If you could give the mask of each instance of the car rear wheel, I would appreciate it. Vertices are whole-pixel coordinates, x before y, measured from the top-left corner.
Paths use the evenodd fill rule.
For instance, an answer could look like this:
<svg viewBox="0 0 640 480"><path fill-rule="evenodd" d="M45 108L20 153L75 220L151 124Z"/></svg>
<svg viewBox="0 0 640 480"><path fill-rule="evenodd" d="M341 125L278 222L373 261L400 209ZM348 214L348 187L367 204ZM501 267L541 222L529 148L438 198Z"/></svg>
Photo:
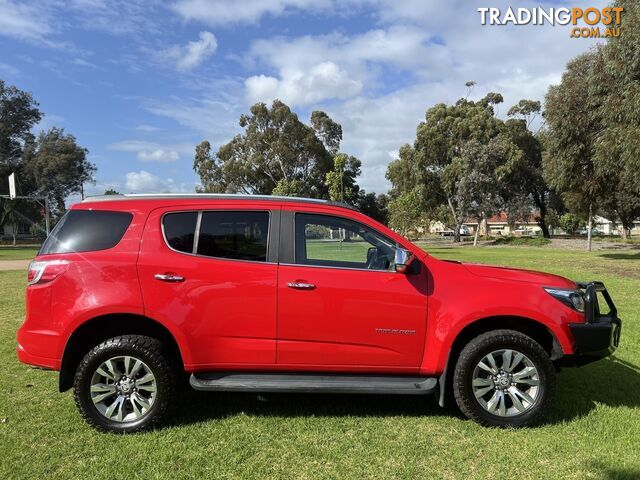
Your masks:
<svg viewBox="0 0 640 480"><path fill-rule="evenodd" d="M93 427L103 431L118 432L122 433L142 430L158 424L173 404L176 387L176 373L163 351L161 342L153 338L136 335L127 335L109 339L96 346L84 357L77 370L74 381L74 390L76 402L82 416Z"/></svg>
<svg viewBox="0 0 640 480"><path fill-rule="evenodd" d="M460 409L467 417L487 426L512 427L533 426L541 421L552 400L555 390L555 373L553 365L548 355L536 341L524 334L511 330L497 330L482 334L471 341L463 348L456 365L453 383L455 399Z"/></svg>

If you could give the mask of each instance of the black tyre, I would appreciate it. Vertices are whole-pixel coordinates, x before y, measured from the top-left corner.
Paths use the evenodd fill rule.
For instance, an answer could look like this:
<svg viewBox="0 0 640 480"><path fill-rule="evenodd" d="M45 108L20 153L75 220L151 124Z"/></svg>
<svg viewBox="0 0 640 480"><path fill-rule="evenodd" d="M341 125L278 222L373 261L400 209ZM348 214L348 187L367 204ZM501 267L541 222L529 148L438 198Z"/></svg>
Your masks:
<svg viewBox="0 0 640 480"><path fill-rule="evenodd" d="M542 420L555 394L555 372L552 362L543 348L529 336L513 330L496 330L477 336L464 347L457 360L453 378L453 389L457 405L467 417L485 426L512 427L523 427L536 425Z"/></svg>
<svg viewBox="0 0 640 480"><path fill-rule="evenodd" d="M173 406L177 384L176 367L168 360L170 356L165 354L162 343L156 339L137 335L126 335L108 339L91 350L82 360L76 372L74 380L74 391L76 404L83 418L93 427L101 431L123 433L139 431L157 425Z"/></svg>

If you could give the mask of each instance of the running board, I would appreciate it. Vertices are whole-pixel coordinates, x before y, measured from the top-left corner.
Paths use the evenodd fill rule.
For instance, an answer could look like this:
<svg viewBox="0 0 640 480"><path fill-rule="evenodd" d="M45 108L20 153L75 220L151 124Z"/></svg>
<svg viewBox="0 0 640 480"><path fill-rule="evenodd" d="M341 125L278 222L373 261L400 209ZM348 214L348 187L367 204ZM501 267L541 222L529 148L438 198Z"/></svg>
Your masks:
<svg viewBox="0 0 640 480"><path fill-rule="evenodd" d="M437 388L437 378L414 376L385 376L351 375L305 374L243 373L234 373L215 372L192 374L189 382L195 390L210 391L251 392L288 392L311 393L325 393L400 394L419 395L432 393Z"/></svg>

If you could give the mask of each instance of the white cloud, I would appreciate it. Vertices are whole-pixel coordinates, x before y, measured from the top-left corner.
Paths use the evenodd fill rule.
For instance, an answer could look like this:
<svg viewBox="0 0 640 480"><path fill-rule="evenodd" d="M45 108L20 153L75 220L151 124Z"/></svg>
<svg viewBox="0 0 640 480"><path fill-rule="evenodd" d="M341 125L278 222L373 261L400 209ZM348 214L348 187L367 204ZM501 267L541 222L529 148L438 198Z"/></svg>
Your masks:
<svg viewBox="0 0 640 480"><path fill-rule="evenodd" d="M238 120L241 114L245 113L240 99L243 94L240 90L231 101L219 98L219 92L210 93L206 92L203 97L196 100L176 97L166 100L153 100L147 99L142 101L143 108L156 115L168 118L204 136L213 144L217 144L228 141L238 130Z"/></svg>
<svg viewBox="0 0 640 480"><path fill-rule="evenodd" d="M138 152L137 156L140 161L145 162L151 162L168 163L177 161L179 158L179 154L174 150L168 150L159 148L154 150L142 150Z"/></svg>
<svg viewBox="0 0 640 480"><path fill-rule="evenodd" d="M53 29L43 12L34 6L16 3L9 0L0 0L0 35L8 36L20 39L34 41L43 41L48 34L52 33Z"/></svg>
<svg viewBox="0 0 640 480"><path fill-rule="evenodd" d="M184 71L191 70L199 66L209 57L214 54L217 48L217 41L214 34L208 31L204 31L199 33L199 40L191 41L186 45L175 45L161 52L160 57L174 64L177 69Z"/></svg>
<svg viewBox="0 0 640 480"><path fill-rule="evenodd" d="M146 124L141 124L137 126L136 125L136 130L144 132L149 132L149 133L158 131L163 130L159 127L158 127Z"/></svg>
<svg viewBox="0 0 640 480"><path fill-rule="evenodd" d="M185 144L163 145L155 142L151 142L136 140L125 140L109 145L109 149L117 151L134 152L139 160L143 162L169 163L176 162L180 157L180 153L185 153L192 154L194 150L194 144Z"/></svg>
<svg viewBox="0 0 640 480"><path fill-rule="evenodd" d="M128 193L174 193L194 191L194 187L189 188L186 184L177 184L174 179L170 178L164 179L145 170L141 170L137 172L128 172L125 176L125 187Z"/></svg>
<svg viewBox="0 0 640 480"><path fill-rule="evenodd" d="M291 105L303 105L315 103L327 98L346 99L358 94L362 89L362 82L350 79L346 71L340 68L334 62L323 62L313 66L306 71L291 69L282 70L282 79L261 75L248 78L245 83L249 102L268 101L278 98Z"/></svg>
<svg viewBox="0 0 640 480"><path fill-rule="evenodd" d="M0 62L0 72L4 75L14 76L18 76L20 72L17 68L13 66L3 62Z"/></svg>
<svg viewBox="0 0 640 480"><path fill-rule="evenodd" d="M444 47L432 42L429 32L414 26L399 25L383 29L375 29L351 37L339 32L316 36L304 36L292 39L278 37L254 41L246 58L247 65L255 64L276 72L278 76L261 74L249 77L245 83L246 97L250 102L258 100L267 101L277 97L295 106L311 104L332 99L342 100L354 97L368 88L372 89L384 83L378 78L385 68L393 68L395 75L403 74L409 79L416 74L428 75L431 69L440 68L443 64Z"/></svg>
<svg viewBox="0 0 640 480"><path fill-rule="evenodd" d="M276 17L293 11L326 9L334 3L330 0L239 0L235 1L223 0L179 0L173 4L171 8L186 20L198 21L209 25L216 26L232 24L248 24L258 22L263 15L268 14Z"/></svg>

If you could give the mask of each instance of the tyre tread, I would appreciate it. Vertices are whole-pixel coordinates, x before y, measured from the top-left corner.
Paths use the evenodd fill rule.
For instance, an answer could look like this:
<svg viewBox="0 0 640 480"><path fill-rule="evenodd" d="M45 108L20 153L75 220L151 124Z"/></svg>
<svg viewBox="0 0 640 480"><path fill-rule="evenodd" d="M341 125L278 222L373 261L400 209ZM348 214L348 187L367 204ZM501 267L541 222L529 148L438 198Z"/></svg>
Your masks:
<svg viewBox="0 0 640 480"><path fill-rule="evenodd" d="M84 357L77 368L74 380L74 396L76 405L82 417L91 427L102 432L127 433L150 429L157 427L167 415L171 407L175 404L174 399L177 381L176 369L169 360L170 356L165 354L164 345L158 339L141 335L121 335L106 340L91 349ZM117 349L128 349L147 356L156 367L155 372L159 384L165 385L164 392L164 397L156 400L156 411L148 420L133 427L124 425L120 428L107 426L99 422L93 413L82 404L82 395L85 395L80 385L85 375L91 375L89 368L94 359L108 351Z"/></svg>

